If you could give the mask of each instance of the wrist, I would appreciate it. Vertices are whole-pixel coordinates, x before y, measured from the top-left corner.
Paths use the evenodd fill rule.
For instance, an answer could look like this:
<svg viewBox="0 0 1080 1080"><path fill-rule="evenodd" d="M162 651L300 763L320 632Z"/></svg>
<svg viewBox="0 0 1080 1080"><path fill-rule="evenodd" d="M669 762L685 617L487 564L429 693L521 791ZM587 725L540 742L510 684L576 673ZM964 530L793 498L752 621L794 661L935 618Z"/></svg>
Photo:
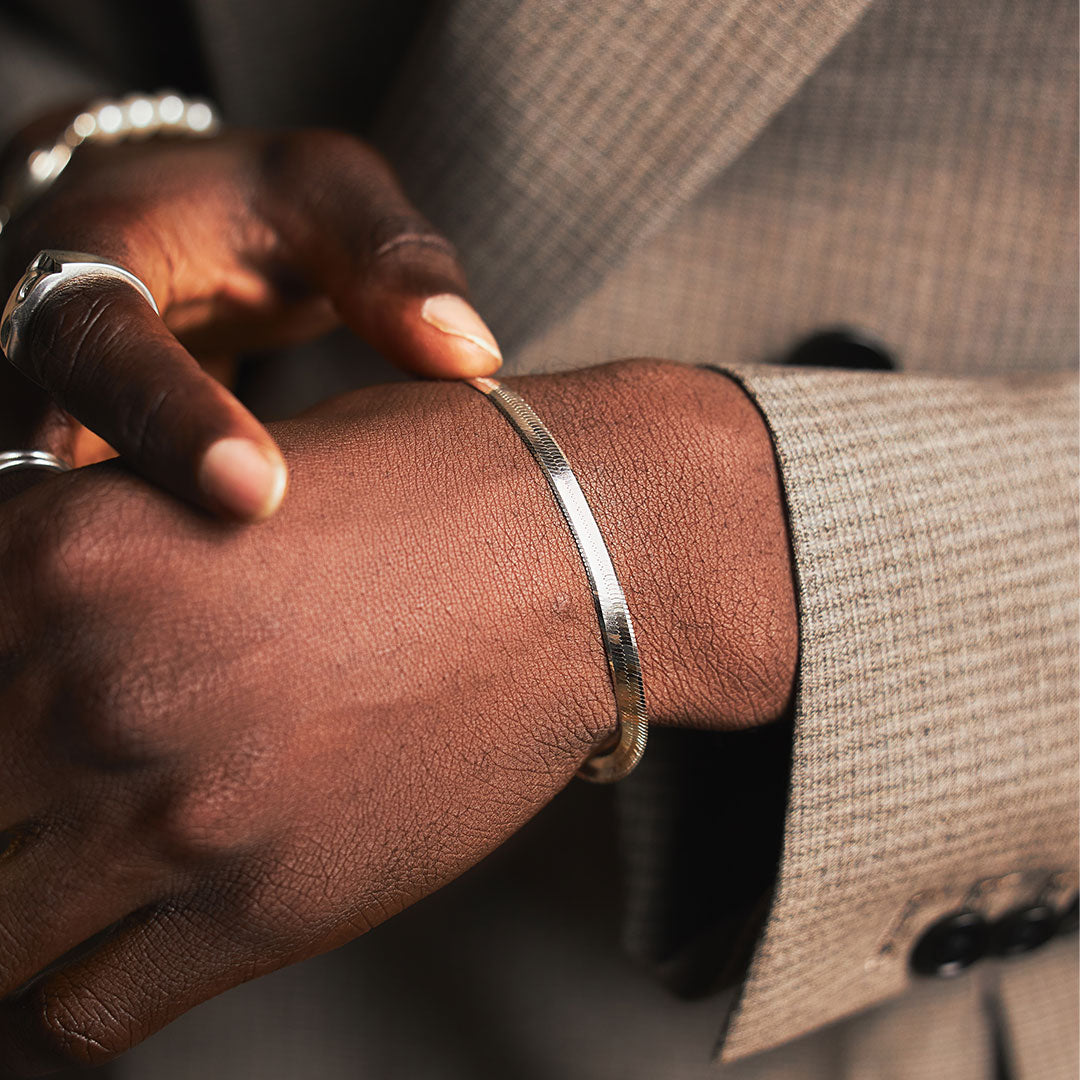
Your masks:
<svg viewBox="0 0 1080 1080"><path fill-rule="evenodd" d="M797 610L783 498L769 431L753 403L735 382L715 372L664 361L632 360L574 373L509 380L552 430L573 466L611 551L636 628L650 713L658 723L708 727L741 727L776 719L791 700L797 656Z"/></svg>
<svg viewBox="0 0 1080 1080"><path fill-rule="evenodd" d="M470 690L477 723L486 723L478 695L490 692L500 714L526 729L545 772L567 776L615 730L616 710L595 610L579 553L543 474L513 427L474 389L455 382L400 383L348 395L319 407L304 420L272 427L292 466L292 492L279 516L284 529L293 515L336 503L364 506L363 518L349 525L342 561L351 566L360 552L364 587L352 586L349 596L363 595L369 612L431 612L392 650L419 648L424 659ZM658 723L729 729L771 720L785 708L793 683L797 632L786 524L769 434L750 399L734 382L714 372L651 361L629 361L580 372L508 380L553 432L575 471L607 543L634 622L650 716ZM420 675L411 667L385 680L415 683ZM514 748L525 732L507 732L502 742ZM354 455L358 465L342 473L341 461ZM387 629L388 650L402 631Z"/></svg>

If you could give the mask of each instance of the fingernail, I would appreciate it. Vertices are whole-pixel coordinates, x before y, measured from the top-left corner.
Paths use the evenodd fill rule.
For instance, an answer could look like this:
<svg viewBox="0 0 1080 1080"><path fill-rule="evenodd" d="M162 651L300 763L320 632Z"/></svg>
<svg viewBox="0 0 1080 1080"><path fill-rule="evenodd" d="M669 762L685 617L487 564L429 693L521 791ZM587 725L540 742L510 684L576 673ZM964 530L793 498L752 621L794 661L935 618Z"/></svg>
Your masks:
<svg viewBox="0 0 1080 1080"><path fill-rule="evenodd" d="M265 448L246 438L226 437L212 444L202 458L198 478L199 487L210 499L241 519L252 521L266 518L273 514L281 504L287 484L287 469L279 454L273 449Z"/></svg>
<svg viewBox="0 0 1080 1080"><path fill-rule="evenodd" d="M487 355L477 358L476 373L489 373L492 369L491 358L501 365L502 356L494 337L488 327L469 303L456 294L441 294L427 298L421 309L421 318L430 325L447 334L470 343Z"/></svg>

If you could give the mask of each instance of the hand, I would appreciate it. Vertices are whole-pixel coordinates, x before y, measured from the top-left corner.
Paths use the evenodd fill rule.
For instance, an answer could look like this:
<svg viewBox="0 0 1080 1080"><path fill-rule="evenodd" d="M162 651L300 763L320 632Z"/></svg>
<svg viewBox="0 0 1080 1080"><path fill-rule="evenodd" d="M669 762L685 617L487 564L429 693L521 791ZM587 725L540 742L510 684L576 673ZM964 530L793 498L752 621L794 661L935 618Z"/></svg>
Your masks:
<svg viewBox="0 0 1080 1080"><path fill-rule="evenodd" d="M252 977L346 942L453 878L506 838L557 792L613 727L613 699L584 570L544 479L518 437L488 401L461 384L413 383L358 392L273 429L293 469L293 496L277 516L255 530L194 515L112 463L51 479L0 508L0 817L9 845L0 874L0 1074L30 1075L67 1064L106 1061L204 999ZM768 433L754 407L734 383L714 373L651 362L633 362L580 373L514 381L563 442L608 539L637 625L647 694L654 721L728 728L767 721L786 707L795 667L794 603L784 518ZM19 995L12 992L54 964Z"/></svg>
<svg viewBox="0 0 1080 1080"><path fill-rule="evenodd" d="M358 140L341 133L305 131L272 133L234 132L204 141L179 139L80 148L55 187L4 230L0 257L0 288L3 298L39 249L81 250L119 262L146 282L161 309L161 318L128 286L111 283L53 298L35 321L27 346L17 357L21 374L46 392L34 394L24 380L5 370L0 425L10 445L50 450L78 463L85 441L72 417L94 431L140 472L173 492L230 517L250 521L274 513L285 490L285 466L271 437L249 412L193 359L227 359L240 351L281 345L319 335L341 321L405 369L426 375L454 377L493 373L501 363L495 340L465 298L465 278L451 246L410 206L385 160Z"/></svg>

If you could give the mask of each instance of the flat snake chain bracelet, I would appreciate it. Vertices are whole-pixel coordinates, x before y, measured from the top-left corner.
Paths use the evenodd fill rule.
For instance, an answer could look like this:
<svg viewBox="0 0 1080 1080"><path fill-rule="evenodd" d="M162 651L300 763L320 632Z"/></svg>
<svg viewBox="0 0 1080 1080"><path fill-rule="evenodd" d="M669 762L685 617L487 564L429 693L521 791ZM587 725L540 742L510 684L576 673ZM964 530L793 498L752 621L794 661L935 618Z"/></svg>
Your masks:
<svg viewBox="0 0 1080 1080"><path fill-rule="evenodd" d="M98 101L79 113L52 144L39 147L29 154L20 173L5 183L0 191L0 231L14 214L42 194L56 181L67 166L75 150L84 143L112 143L165 135L208 137L220 131L220 120L214 108L206 101L187 98L173 91L164 90L152 95L136 94L114 101Z"/></svg>
<svg viewBox="0 0 1080 1080"><path fill-rule="evenodd" d="M618 728L615 746L592 755L578 770L578 777L595 782L612 783L627 776L642 758L646 746L648 725L640 661L629 611L606 544L579 483L559 445L532 408L513 391L490 377L463 380L488 398L516 430L543 472L572 534L587 575L597 615L615 699Z"/></svg>

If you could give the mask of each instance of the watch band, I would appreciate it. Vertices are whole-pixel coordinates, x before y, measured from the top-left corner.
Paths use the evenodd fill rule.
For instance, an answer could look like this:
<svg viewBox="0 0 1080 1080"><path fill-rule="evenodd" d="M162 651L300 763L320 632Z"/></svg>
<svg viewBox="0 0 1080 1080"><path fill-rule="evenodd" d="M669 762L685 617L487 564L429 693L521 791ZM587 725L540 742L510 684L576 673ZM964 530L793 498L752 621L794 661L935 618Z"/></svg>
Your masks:
<svg viewBox="0 0 1080 1080"><path fill-rule="evenodd" d="M98 101L78 113L62 133L49 144L40 146L31 152L20 170L13 176L0 180L0 232L16 213L50 188L67 167L75 151L84 143L112 143L163 135L209 137L220 131L221 121L214 107L207 101L189 98L169 89L155 94L132 94L122 99Z"/></svg>

